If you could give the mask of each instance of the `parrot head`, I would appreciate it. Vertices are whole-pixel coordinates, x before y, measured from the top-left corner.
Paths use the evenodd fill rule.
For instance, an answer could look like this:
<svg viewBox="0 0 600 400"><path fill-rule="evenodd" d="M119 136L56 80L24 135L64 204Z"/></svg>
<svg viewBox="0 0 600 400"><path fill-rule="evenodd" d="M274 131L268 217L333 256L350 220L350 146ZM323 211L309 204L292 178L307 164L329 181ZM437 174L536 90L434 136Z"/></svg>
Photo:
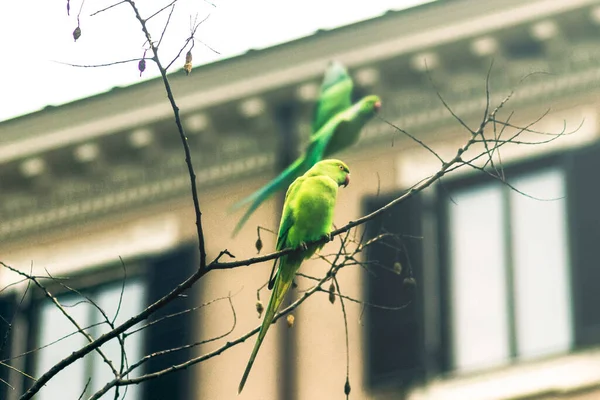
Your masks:
<svg viewBox="0 0 600 400"><path fill-rule="evenodd" d="M375 115L381 108L382 104L381 99L376 95L370 95L365 97L360 101L361 105L361 112L371 117Z"/></svg>
<svg viewBox="0 0 600 400"><path fill-rule="evenodd" d="M306 174L313 175L324 175L329 177L335 181L338 185L346 187L349 183L350 179L350 172L348 166L342 161L335 159L326 159L328 160L323 160L315 164Z"/></svg>

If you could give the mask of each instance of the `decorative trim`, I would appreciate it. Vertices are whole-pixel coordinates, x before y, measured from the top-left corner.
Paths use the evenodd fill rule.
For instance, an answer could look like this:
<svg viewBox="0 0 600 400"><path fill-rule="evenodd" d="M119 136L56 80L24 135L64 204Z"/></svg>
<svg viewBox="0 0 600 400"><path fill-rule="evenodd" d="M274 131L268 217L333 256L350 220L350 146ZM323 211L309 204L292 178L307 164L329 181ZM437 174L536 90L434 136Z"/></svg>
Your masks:
<svg viewBox="0 0 600 400"><path fill-rule="evenodd" d="M88 196L60 206L48 205L43 198L35 198L35 204L27 204L27 212L20 216L4 218L0 227L0 240L10 240L25 236L33 232L37 233L69 224L100 217L110 213L153 204L163 201L188 195L190 189L189 178L186 173L181 173L176 176L167 176L155 181L147 182L143 179L121 182L102 193L92 193ZM198 187L203 190L217 186L222 182L234 178L238 178L274 168L275 158L273 154L265 154L228 162L198 171L197 176Z"/></svg>

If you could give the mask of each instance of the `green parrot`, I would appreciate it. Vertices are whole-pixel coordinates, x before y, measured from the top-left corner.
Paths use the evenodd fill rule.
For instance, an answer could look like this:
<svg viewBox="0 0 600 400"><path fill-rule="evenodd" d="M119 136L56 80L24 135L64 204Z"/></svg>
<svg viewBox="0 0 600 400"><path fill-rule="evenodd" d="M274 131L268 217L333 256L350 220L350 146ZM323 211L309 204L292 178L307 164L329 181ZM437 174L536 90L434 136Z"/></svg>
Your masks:
<svg viewBox="0 0 600 400"><path fill-rule="evenodd" d="M307 171L317 162L354 144L358 139L361 131L364 126L376 113L381 107L381 101L378 96L370 95L363 98L352 106L350 98L353 84L345 68L340 63L332 63L326 73L321 89L320 99L317 104L313 126L313 132L304 154L296 160L275 178L257 191L232 206L234 210L250 203L249 207L235 227L233 234L235 236L253 213L262 203L276 192L288 186L298 177Z"/></svg>
<svg viewBox="0 0 600 400"><path fill-rule="evenodd" d="M333 221L333 212L339 186L349 184L349 169L345 163L339 160L329 159L318 162L303 175L295 180L287 189L279 230L276 249L281 250L288 248L302 248L297 251L283 256L275 261L269 280L269 289L273 289L256 342L238 389L238 394L242 391L250 371L267 331L285 296L301 263L312 256L322 245L317 246L313 245L307 246L307 242L317 240L329 235Z"/></svg>

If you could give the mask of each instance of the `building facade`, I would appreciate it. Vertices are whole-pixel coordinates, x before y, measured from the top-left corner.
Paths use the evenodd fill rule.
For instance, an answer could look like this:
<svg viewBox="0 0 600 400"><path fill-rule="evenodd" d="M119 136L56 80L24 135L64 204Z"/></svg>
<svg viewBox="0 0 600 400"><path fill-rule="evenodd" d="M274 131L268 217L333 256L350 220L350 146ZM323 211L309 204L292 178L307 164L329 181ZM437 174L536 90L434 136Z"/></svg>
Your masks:
<svg viewBox="0 0 600 400"><path fill-rule="evenodd" d="M307 140L312 107L326 63L333 58L348 66L356 84L356 97L374 92L383 98L382 118L418 137L447 161L471 135L443 106L437 91L468 126L478 127L485 108L488 69L492 107L514 89L503 116L519 127L545 116L522 136L523 140L543 142L541 133L568 133L549 143L510 145L501 148L502 172L517 191L479 171L464 167L366 226L368 236L384 230L402 237L403 251L379 245L366 252L364 260L411 268L418 285L407 307L393 311L348 304L351 397L358 399L600 399L600 275L597 239L600 235L600 190L596 183L600 157L598 114L600 110L600 0L475 1L459 0L437 2L380 17L194 69L189 77L179 70L170 77L194 159L209 260L226 248L239 259L255 256L256 225L277 230L282 197L275 198L259 209L236 238L230 236L239 215L227 208L265 183L296 156ZM196 269L198 261L193 210L182 150L161 80L152 80L0 123L0 261L40 276L70 277L67 284L49 280L49 287L94 337L107 329L96 309L66 288L65 284L94 299L117 324L162 296ZM331 306L325 294L317 294L295 311L294 328L278 323L267 336L241 399L342 399L346 372L345 335L339 301ZM174 314L231 294L236 318L225 299L126 336L127 354L133 361L147 354L208 339L234 329L229 337L151 359L140 372L159 370L214 350L258 325L255 290L265 283L272 265L268 263L233 270L212 272L155 318ZM364 130L359 144L339 155L352 168L352 185L340 191L335 220L338 227L382 206L442 166L425 148L377 117ZM126 399L233 399L254 338L206 362L128 389ZM58 310L33 291L21 301L25 287L12 272L0 268L0 316L13 323L0 354L6 360L56 340L74 331ZM375 304L392 306L407 303L401 276L383 270L373 274L358 268L346 268L339 278L344 294ZM37 397L77 399L87 384L89 393L111 378L111 371L95 353L60 373ZM35 378L86 340L82 336L75 335L7 363ZM0 398L16 399L32 379L0 364L0 378L16 388L0 387ZM301 267L305 273L323 273L324 264L313 259ZM273 250L275 238L263 232L264 251ZM118 358L117 344L102 349ZM299 281L299 290L310 283Z"/></svg>

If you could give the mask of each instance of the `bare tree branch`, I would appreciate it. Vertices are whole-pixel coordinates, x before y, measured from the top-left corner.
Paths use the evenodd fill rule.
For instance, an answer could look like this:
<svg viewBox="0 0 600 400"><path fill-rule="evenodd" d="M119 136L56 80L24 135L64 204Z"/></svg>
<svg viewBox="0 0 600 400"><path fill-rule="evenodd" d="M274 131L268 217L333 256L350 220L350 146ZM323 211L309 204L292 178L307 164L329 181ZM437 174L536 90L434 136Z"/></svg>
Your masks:
<svg viewBox="0 0 600 400"><path fill-rule="evenodd" d="M127 3L126 2L126 0L124 0L119 2L102 9L95 12L91 14L90 13L90 17L106 11L121 4Z"/></svg>
<svg viewBox="0 0 600 400"><path fill-rule="evenodd" d="M52 301L52 302L71 323L77 330L80 334L81 333L91 344L94 340L79 324L65 309L55 296L50 293L45 286L44 286L35 278L4 263L0 261L0 264L11 271L29 279L43 292L46 297ZM104 353L100 348L93 349L101 356L103 360L109 367L115 376L118 376L118 373L112 362Z"/></svg>
<svg viewBox="0 0 600 400"><path fill-rule="evenodd" d="M349 371L350 365L349 336L348 327L347 315L344 302L344 298L342 297L341 292L340 286L336 276L335 275L332 277L334 285L337 291L340 296L340 300L341 308L344 320L345 335L346 357L346 379L344 387L344 392L348 400L350 391Z"/></svg>
<svg viewBox="0 0 600 400"><path fill-rule="evenodd" d="M132 0L127 0L127 2L132 8L153 53L153 59L159 70L164 84L168 99L173 110L175 120L185 154L185 160L189 175L193 202L196 219L197 235L199 243L200 261L199 270L206 269L206 253L204 239L204 235L202 227L202 214L199 203L196 181L196 176L192 162L191 154L186 135L180 118L179 109L174 98L169 81L166 74L166 70L162 65L161 61L158 55L158 49L152 41L149 31L146 26L146 22L141 16L135 4Z"/></svg>

